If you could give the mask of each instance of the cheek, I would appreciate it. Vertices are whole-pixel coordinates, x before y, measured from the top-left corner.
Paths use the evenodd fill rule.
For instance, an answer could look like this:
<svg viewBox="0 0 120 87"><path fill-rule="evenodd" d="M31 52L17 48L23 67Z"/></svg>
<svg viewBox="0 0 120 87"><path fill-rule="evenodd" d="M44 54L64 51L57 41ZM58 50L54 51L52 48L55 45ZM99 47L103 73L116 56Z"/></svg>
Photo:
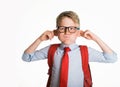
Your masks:
<svg viewBox="0 0 120 87"><path fill-rule="evenodd" d="M78 36L77 33L75 33L71 35L71 38L75 38L75 40Z"/></svg>
<svg viewBox="0 0 120 87"><path fill-rule="evenodd" d="M61 40L63 39L63 35L62 34L58 34L58 39Z"/></svg>
<svg viewBox="0 0 120 87"><path fill-rule="evenodd" d="M72 35L70 38L73 40L76 40L77 36L76 35Z"/></svg>
<svg viewBox="0 0 120 87"><path fill-rule="evenodd" d="M78 36L77 31L76 33L70 34L69 37L70 37L69 40L73 41L74 39L75 41ZM58 34L58 38L61 42L62 41L66 40L64 36L64 33L60 33Z"/></svg>
<svg viewBox="0 0 120 87"><path fill-rule="evenodd" d="M64 35L58 35L58 39L61 41L67 41L65 40L75 41L77 37L77 35L69 35L69 38L65 38Z"/></svg>

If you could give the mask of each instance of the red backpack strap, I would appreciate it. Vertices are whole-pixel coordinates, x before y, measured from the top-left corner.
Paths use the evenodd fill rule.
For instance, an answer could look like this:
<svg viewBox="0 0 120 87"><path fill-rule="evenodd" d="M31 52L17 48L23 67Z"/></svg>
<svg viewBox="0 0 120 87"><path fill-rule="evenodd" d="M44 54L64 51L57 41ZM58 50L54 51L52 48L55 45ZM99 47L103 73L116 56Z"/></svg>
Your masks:
<svg viewBox="0 0 120 87"><path fill-rule="evenodd" d="M81 54L82 58L82 67L84 74L84 87L92 87L92 81L90 69L89 62L88 58L89 60L88 55L88 51L87 46L80 45Z"/></svg>
<svg viewBox="0 0 120 87"><path fill-rule="evenodd" d="M48 72L49 76L47 84L47 87L50 87L51 76L52 74L52 69L54 57L55 52L60 45L61 44L54 44L50 46L48 53L48 64L49 68Z"/></svg>

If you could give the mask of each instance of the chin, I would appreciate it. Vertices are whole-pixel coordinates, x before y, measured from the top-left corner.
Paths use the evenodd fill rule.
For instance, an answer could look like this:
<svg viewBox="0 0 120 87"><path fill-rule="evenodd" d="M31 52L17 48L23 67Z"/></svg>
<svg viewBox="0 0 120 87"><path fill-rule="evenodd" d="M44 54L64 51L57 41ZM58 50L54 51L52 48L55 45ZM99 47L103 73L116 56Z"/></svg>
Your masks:
<svg viewBox="0 0 120 87"><path fill-rule="evenodd" d="M63 44L68 45L70 45L74 43L75 42L70 42L66 41L68 42L63 42Z"/></svg>

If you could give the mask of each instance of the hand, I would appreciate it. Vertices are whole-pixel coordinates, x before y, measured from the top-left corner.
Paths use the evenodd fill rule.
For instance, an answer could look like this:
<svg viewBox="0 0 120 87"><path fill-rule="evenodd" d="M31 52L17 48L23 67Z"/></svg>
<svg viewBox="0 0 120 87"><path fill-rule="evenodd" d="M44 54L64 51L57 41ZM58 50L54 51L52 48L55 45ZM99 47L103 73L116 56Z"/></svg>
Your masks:
<svg viewBox="0 0 120 87"><path fill-rule="evenodd" d="M38 38L42 41L43 41L51 39L50 40L54 37L54 31L46 31Z"/></svg>
<svg viewBox="0 0 120 87"><path fill-rule="evenodd" d="M81 36L89 40L96 40L96 38L97 36L89 30L85 30L85 31L80 30L80 36Z"/></svg>

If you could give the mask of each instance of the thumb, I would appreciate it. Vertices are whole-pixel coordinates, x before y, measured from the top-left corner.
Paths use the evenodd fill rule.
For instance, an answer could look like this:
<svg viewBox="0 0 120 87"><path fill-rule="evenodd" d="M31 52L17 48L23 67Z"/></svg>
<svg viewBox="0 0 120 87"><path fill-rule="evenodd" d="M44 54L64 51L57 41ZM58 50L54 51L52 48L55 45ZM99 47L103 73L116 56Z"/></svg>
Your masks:
<svg viewBox="0 0 120 87"><path fill-rule="evenodd" d="M84 35L85 38L90 40L91 38L92 40L92 37L90 33L88 32L87 31Z"/></svg>

